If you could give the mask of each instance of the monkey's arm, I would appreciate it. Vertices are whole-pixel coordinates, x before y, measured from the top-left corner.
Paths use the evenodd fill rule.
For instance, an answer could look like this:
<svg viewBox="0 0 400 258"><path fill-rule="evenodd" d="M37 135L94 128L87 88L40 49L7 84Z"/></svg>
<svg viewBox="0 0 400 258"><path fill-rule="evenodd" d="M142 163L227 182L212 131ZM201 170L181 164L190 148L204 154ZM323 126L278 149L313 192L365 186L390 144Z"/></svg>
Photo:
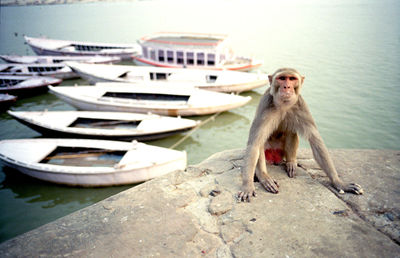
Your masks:
<svg viewBox="0 0 400 258"><path fill-rule="evenodd" d="M320 167L322 168L329 178L334 187L340 192L338 193L351 192L357 194L362 194L363 190L361 186L357 184L353 183L347 184L343 183L339 177L332 160L324 143L316 127L311 125L310 131L311 133L308 139L313 153L314 158Z"/></svg>

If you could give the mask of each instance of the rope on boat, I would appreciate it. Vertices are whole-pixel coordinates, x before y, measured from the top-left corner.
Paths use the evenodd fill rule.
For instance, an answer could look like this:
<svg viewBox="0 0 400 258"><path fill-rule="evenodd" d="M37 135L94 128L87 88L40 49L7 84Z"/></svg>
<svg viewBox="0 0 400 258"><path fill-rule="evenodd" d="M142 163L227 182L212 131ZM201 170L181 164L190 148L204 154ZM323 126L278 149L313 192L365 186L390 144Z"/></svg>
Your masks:
<svg viewBox="0 0 400 258"><path fill-rule="evenodd" d="M189 131L186 135L171 146L168 148L173 149L174 149L178 146L188 138L196 131L202 126L215 119L221 112L218 112L213 115L200 123L195 127Z"/></svg>

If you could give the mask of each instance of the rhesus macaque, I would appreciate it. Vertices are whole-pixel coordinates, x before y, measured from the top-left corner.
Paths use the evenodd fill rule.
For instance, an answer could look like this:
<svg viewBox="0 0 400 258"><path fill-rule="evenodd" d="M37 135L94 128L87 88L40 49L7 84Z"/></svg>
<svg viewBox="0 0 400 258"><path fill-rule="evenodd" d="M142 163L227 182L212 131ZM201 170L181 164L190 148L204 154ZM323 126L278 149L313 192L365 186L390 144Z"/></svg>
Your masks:
<svg viewBox="0 0 400 258"><path fill-rule="evenodd" d="M238 195L238 199L242 201L250 201L251 197L256 196L254 184L254 173L263 187L268 191L274 193L278 193L279 184L268 174L266 166L266 155L270 162L275 163L285 159L286 165L286 171L289 177L294 177L297 165L296 158L296 154L299 142L298 134L302 136L309 141L313 154L315 160L327 175L335 189L341 193L346 192L350 192L361 195L363 191L360 185L352 183L348 184L343 183L339 177L325 145L319 133L309 110L304 100L300 94L300 90L304 82L305 77L300 75L295 69L287 68L278 69L273 75L269 75L270 86L263 95L258 106L255 116L250 129L245 158L245 163L242 172L242 188Z"/></svg>

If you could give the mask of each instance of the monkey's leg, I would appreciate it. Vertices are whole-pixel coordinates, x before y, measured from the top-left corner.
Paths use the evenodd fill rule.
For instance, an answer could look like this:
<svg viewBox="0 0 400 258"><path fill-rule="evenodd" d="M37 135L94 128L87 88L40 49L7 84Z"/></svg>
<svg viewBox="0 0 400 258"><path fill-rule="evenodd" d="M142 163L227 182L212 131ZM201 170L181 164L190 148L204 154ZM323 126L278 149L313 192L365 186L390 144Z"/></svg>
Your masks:
<svg viewBox="0 0 400 258"><path fill-rule="evenodd" d="M267 171L266 164L265 156L263 148L261 148L259 152L259 157L257 165L256 174L257 177L259 181L266 190L273 193L278 193L279 191L279 186L276 180L275 180L269 175Z"/></svg>
<svg viewBox="0 0 400 258"><path fill-rule="evenodd" d="M284 154L286 158L286 171L289 177L292 178L295 176L295 172L297 165L296 156L299 143L299 139L297 134L295 133L288 133L286 136L284 146Z"/></svg>

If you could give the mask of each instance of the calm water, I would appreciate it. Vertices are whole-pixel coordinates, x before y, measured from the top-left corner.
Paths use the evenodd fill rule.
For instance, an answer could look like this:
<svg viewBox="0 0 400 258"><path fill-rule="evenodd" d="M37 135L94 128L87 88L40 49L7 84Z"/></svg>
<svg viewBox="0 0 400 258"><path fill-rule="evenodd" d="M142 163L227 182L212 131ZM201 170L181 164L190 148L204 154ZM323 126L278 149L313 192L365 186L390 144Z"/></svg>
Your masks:
<svg viewBox="0 0 400 258"><path fill-rule="evenodd" d="M179 31L224 33L230 35L234 49L239 53L254 56L265 61L261 71L270 73L282 66L295 67L306 76L303 95L308 103L328 148L358 148L399 149L400 141L400 2L395 0L323 1L311 0L291 1L276 1L145 1L121 3L104 3L46 6L0 7L0 54L34 54L24 42L23 35L36 36L44 35L50 38L130 43L145 35L160 31ZM49 222L128 188L124 187L85 189L62 187L35 181L0 166L0 242ZM196 164L216 152L245 146L248 131L258 101L265 87L245 94L253 97L252 102L244 107L224 113L198 130L177 148L188 152L189 164ZM68 110L74 109L50 94L19 100L12 110ZM36 137L40 135L10 118L6 113L0 113L0 139ZM179 135L151 143L169 148L184 135ZM84 84L83 80L63 81L63 85ZM303 148L308 145L302 141Z"/></svg>

